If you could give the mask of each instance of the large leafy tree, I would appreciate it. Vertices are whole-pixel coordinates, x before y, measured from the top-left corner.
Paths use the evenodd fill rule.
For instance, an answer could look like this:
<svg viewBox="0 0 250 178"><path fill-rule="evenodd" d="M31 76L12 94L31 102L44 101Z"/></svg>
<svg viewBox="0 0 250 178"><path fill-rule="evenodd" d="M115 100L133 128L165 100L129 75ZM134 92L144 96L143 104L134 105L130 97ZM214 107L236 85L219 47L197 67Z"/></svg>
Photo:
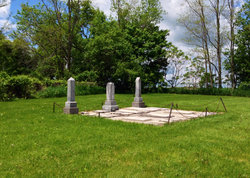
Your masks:
<svg viewBox="0 0 250 178"><path fill-rule="evenodd" d="M11 41L8 39L0 32L0 71L4 71L8 73L9 75L28 74L32 73L37 64L32 55L28 44L22 39L16 38L15 40Z"/></svg>
<svg viewBox="0 0 250 178"><path fill-rule="evenodd" d="M60 78L64 76L65 70L72 71L72 63L77 60L75 54L81 52L83 49L81 45L81 40L87 37L87 29L90 21L93 15L94 11L89 0L80 1L70 0L64 1L56 0L52 0L46 1L42 0L42 3L32 7L27 4L23 4L21 10L16 17L18 26L17 27L17 31L15 32L15 36L21 36L26 39L33 48L34 51L38 52L40 57L45 61L40 64L48 63L53 65L51 66L56 66L56 75Z"/></svg>
<svg viewBox="0 0 250 178"><path fill-rule="evenodd" d="M14 37L22 37L31 47L37 59L39 59L37 70L42 76L63 78L68 75L86 76L88 74L94 75L98 83L103 86L109 81L113 81L119 89L126 90L133 88L135 77L141 76L146 86L152 88L164 82L164 77L167 69L169 52L172 45L166 40L169 30L160 30L157 25L162 19L162 11L159 0L139 0L133 5L127 0L114 1L114 9L117 13L118 18L107 18L104 13L97 9L94 9L90 0L66 0L68 1L52 0L46 1L42 0L40 4L32 7L26 4L22 6L22 9L16 17L18 25Z"/></svg>
<svg viewBox="0 0 250 178"><path fill-rule="evenodd" d="M246 0L244 4L236 17L236 23L237 35L236 33L234 44L235 42L234 61L234 65L232 69L231 60L231 54L230 52L228 60L226 63L226 69L228 69L230 73L234 73L235 74L235 78L238 85L242 82L250 82L250 54L250 19L249 21L250 13L250 1Z"/></svg>
<svg viewBox="0 0 250 178"><path fill-rule="evenodd" d="M168 42L166 38L168 35L169 30L160 30L157 25L162 19L163 10L162 9L159 0L149 0L133 1L133 4L129 1L123 0L113 0L113 8L117 13L118 25L125 34L125 38L130 44L132 49L129 55L129 61L122 61L120 65L123 66L123 74L128 79L134 80L137 75L141 76L143 82L145 87L153 88L162 83L164 83L164 77L167 69L168 61L167 62L169 50L172 44Z"/></svg>
<svg viewBox="0 0 250 178"><path fill-rule="evenodd" d="M250 1L248 0L247 0L238 15L236 25L239 27L238 32L235 43L237 48L235 54L235 71L238 77L238 81L241 82L250 82L250 34Z"/></svg>

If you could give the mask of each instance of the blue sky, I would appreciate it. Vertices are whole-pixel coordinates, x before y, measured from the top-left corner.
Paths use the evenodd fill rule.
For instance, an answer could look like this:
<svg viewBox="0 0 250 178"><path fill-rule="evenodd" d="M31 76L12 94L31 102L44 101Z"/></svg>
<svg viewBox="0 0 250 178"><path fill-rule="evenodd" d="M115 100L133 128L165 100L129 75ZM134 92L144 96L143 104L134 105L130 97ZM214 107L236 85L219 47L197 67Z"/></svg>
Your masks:
<svg viewBox="0 0 250 178"><path fill-rule="evenodd" d="M164 21L160 24L160 27L164 29L170 29L170 33L169 40L179 46L182 44L178 44L182 38L184 33L183 32L183 28L181 28L176 24L176 20L179 14L177 14L182 12L181 7L182 2L184 2L184 0L160 0L162 4L163 9L168 12L168 14ZM9 13L11 13L12 16L16 15L17 11L22 9L21 8L21 4L24 3L28 3L32 5L36 4L42 1L40 0L7 0L11 3L8 7L0 8L0 27L5 23ZM111 13L110 8L111 4L110 1L112 0L92 0L93 4L96 8L100 8L105 14L110 15ZM15 22L13 22L13 17L12 19L12 23L14 23L13 27L15 27Z"/></svg>
<svg viewBox="0 0 250 178"><path fill-rule="evenodd" d="M38 4L39 2L39 0L11 0L11 6L10 11L12 15L15 15L19 9L20 11L21 9L21 4L29 3L31 5Z"/></svg>
<svg viewBox="0 0 250 178"><path fill-rule="evenodd" d="M190 51L190 46L189 46L182 40L184 39L186 35L185 30L181 25L177 23L177 20L182 13L186 11L185 1L183 0L160 0L162 7L167 13L164 18L164 21L163 21L159 24L160 28L165 29L169 29L170 31L170 36L168 36L168 40L170 41L184 51ZM21 4L24 3L28 3L31 5L37 4L42 1L40 0L7 0L9 3L9 5L5 7L1 7L0 10L0 27L4 25L9 20L7 19L10 13L12 16L16 15L17 11L22 9L21 8ZM111 4L111 0L92 0L94 7L98 8L103 11L107 15L112 15L110 8ZM15 23L12 17L12 28L15 28ZM236 2L239 1L241 5L244 0L236 0Z"/></svg>

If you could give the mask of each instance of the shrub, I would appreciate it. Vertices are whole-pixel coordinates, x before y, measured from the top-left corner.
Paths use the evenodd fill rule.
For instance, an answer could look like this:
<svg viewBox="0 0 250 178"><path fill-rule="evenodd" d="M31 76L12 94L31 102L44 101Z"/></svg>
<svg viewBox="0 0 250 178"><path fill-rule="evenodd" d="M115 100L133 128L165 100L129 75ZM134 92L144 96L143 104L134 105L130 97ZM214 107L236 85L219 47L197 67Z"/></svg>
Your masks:
<svg viewBox="0 0 250 178"><path fill-rule="evenodd" d="M168 89L164 89L160 92L167 93L184 94L193 94L210 95L214 95L231 96L245 96L249 97L250 95L250 90L235 89L227 88L166 88Z"/></svg>
<svg viewBox="0 0 250 178"><path fill-rule="evenodd" d="M89 85L84 84L80 85L76 85L76 95L80 96L84 95L95 94L100 94L105 93L105 89L102 87L94 85Z"/></svg>
<svg viewBox="0 0 250 178"><path fill-rule="evenodd" d="M6 84L10 77L6 72L0 72L0 101L4 101L9 100L9 98L7 92Z"/></svg>
<svg viewBox="0 0 250 178"><path fill-rule="evenodd" d="M42 89L43 85L41 81L39 79L35 78L31 78L32 80L32 85L34 90L36 91L40 91Z"/></svg>
<svg viewBox="0 0 250 178"><path fill-rule="evenodd" d="M49 85L55 87L60 86L67 86L67 81L63 80L51 80L51 85Z"/></svg>
<svg viewBox="0 0 250 178"><path fill-rule="evenodd" d="M18 76L14 76L10 78L7 82L6 86L8 95L12 97L23 98L30 98L33 90L32 82L32 78L29 77L24 75L20 75Z"/></svg>
<svg viewBox="0 0 250 178"><path fill-rule="evenodd" d="M48 87L53 87L62 86L66 86L67 85L67 81L63 80L53 80L46 78L43 80L43 86Z"/></svg>
<svg viewBox="0 0 250 178"><path fill-rule="evenodd" d="M36 78L32 78L28 76L24 75L14 76L11 77L9 76L5 73L1 72L0 75L0 100L4 101L13 99L14 98L30 98L34 96L35 92L41 90L42 88L42 82Z"/></svg>
<svg viewBox="0 0 250 178"><path fill-rule="evenodd" d="M78 74L75 78L76 81L82 81L91 82L95 82L97 80L98 76L95 71L85 71L82 73Z"/></svg>
<svg viewBox="0 0 250 178"><path fill-rule="evenodd" d="M75 89L76 94L77 96L93 94L100 94L105 93L105 89L102 87L97 86L92 83L90 85L85 83L77 83ZM65 86L55 86L53 87L51 86L43 90L38 93L38 96L43 98L60 97L66 97L67 95L67 87Z"/></svg>
<svg viewBox="0 0 250 178"><path fill-rule="evenodd" d="M239 85L239 89L244 90L250 90L250 82L241 82L240 87Z"/></svg>
<svg viewBox="0 0 250 178"><path fill-rule="evenodd" d="M47 88L39 92L38 91L38 96L42 98L58 97L63 97L67 95L67 90L66 86L59 86L53 87L51 86Z"/></svg>

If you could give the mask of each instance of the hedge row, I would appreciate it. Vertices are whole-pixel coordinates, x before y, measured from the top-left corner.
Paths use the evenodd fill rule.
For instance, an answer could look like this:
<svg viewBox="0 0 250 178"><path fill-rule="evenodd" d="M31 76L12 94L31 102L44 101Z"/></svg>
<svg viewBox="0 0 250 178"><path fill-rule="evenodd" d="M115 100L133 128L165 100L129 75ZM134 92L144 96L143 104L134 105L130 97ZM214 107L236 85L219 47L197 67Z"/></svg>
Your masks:
<svg viewBox="0 0 250 178"><path fill-rule="evenodd" d="M8 75L8 74L4 72L0 72L0 101L6 101L11 100L15 98L33 98L40 97L44 98L53 97L62 97L67 95L67 81L61 80L52 80L46 79L43 81L38 80L37 78L33 78L25 75L13 76L12 77ZM76 82L76 95L80 95L95 94L105 93L105 89L102 87L97 86L94 82Z"/></svg>
<svg viewBox="0 0 250 178"><path fill-rule="evenodd" d="M44 98L55 97L65 97L67 94L67 81L61 80L52 80L46 79L42 81L38 80L38 79L23 75L15 76L10 76L4 72L0 72L0 101L5 101L10 100L14 98L33 98L40 97ZM149 92L150 93L164 93L187 94L193 94L210 95L239 96L243 96L250 97L250 87L249 83L242 83L245 85L240 86L239 89L232 89L224 88L220 89L214 88L210 89L202 88L165 88L149 89L142 91L145 93ZM76 95L100 94L105 93L105 88L97 86L94 82L76 82ZM119 89L115 92L119 93ZM132 91L127 91L130 93Z"/></svg>
<svg viewBox="0 0 250 178"><path fill-rule="evenodd" d="M53 87L51 86L47 88L38 92L38 96L42 98L58 97L62 97L67 96L67 87L65 86L59 86ZM78 83L77 83L75 88L76 96L86 95L93 94L101 94L105 93L105 89L102 87L97 86L93 85L89 85Z"/></svg>
<svg viewBox="0 0 250 178"><path fill-rule="evenodd" d="M162 88L157 90L159 91L157 92L162 93L166 93L183 94L193 94L208 95L212 95L229 96L237 96L250 97L250 89L240 89L222 88L186 88Z"/></svg>

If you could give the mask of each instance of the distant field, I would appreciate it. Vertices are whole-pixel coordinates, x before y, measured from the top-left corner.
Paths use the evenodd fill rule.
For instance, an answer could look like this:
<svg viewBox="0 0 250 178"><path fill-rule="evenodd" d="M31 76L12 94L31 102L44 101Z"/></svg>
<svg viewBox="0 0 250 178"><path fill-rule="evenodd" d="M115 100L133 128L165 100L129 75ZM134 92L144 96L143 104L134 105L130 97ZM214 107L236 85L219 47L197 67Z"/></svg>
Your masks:
<svg viewBox="0 0 250 178"><path fill-rule="evenodd" d="M214 116L166 125L161 127L139 124L127 123L99 118L76 115L66 115L62 113L62 108L56 107L56 113L52 112L53 101L62 106L67 98L34 99L30 100L19 100L11 102L0 102L0 177L17 176L48 177L55 176L80 177L172 177L176 176L201 177L250 177L250 97L232 97L224 96L223 99L229 112ZM207 105L209 111L216 111L218 104L219 96L163 94L147 94L142 96L147 106L168 107L171 102L178 104L179 109L203 111ZM89 95L76 97L80 111L100 109L106 95ZM119 107L131 106L133 95L115 95ZM219 105L218 112L224 112L223 105Z"/></svg>

